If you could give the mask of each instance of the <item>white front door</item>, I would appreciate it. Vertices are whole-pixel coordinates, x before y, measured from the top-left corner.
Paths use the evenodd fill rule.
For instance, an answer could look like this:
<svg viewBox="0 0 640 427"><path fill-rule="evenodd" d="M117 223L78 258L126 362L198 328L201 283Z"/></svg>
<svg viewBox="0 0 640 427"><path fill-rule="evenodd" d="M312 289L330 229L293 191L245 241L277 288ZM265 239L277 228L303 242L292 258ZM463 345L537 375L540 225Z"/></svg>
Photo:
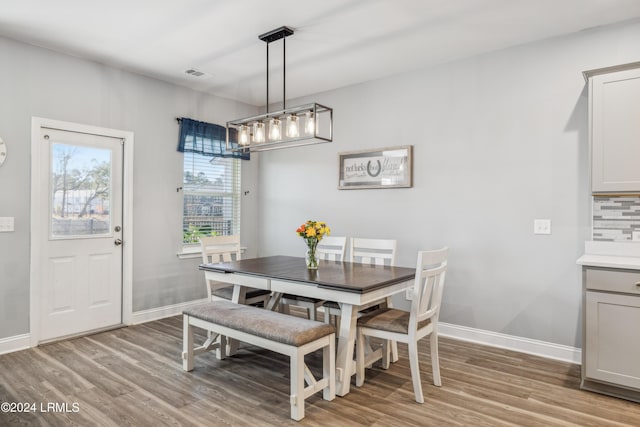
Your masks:
<svg viewBox="0 0 640 427"><path fill-rule="evenodd" d="M32 260L39 269L39 342L82 333L122 323L123 255L122 249L123 193L123 138L41 126L34 136L37 150L33 155L39 156L38 211L32 219L39 234L31 239L39 248L39 255Z"/></svg>

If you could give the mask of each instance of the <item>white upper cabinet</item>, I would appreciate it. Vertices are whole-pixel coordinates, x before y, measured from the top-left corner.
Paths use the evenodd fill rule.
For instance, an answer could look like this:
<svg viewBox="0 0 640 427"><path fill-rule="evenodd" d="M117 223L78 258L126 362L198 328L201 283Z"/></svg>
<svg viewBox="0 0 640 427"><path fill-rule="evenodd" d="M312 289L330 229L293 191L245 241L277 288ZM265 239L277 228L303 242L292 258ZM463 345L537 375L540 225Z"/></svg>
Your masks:
<svg viewBox="0 0 640 427"><path fill-rule="evenodd" d="M584 73L589 83L589 106L592 165L591 175L592 189L593 193L624 192L640 192L640 62L610 68L588 71Z"/></svg>

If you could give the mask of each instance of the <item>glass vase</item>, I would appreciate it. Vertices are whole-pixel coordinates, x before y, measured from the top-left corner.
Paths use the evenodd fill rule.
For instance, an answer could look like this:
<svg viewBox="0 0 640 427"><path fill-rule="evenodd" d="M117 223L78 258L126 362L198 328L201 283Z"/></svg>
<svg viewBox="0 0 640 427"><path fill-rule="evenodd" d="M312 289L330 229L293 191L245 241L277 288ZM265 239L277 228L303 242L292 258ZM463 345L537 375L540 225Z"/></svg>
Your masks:
<svg viewBox="0 0 640 427"><path fill-rule="evenodd" d="M307 249L305 259L307 268L315 270L318 269L318 258L316 253L317 241L313 242L307 242Z"/></svg>

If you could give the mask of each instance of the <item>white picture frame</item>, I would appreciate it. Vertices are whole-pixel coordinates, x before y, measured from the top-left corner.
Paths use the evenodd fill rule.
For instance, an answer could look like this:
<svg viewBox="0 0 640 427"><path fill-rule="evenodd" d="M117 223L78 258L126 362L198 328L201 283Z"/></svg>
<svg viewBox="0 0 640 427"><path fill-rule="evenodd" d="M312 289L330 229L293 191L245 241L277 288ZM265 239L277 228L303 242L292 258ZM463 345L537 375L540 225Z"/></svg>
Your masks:
<svg viewBox="0 0 640 427"><path fill-rule="evenodd" d="M338 153L339 178L338 189L342 190L353 189L370 189L403 188L412 187L412 145L408 145L368 150Z"/></svg>

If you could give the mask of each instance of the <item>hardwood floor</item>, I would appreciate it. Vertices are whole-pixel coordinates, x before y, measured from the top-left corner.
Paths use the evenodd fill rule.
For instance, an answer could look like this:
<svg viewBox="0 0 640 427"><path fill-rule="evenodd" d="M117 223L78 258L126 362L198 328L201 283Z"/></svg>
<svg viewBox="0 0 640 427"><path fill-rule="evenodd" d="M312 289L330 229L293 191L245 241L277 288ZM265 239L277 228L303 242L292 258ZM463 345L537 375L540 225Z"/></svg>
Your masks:
<svg viewBox="0 0 640 427"><path fill-rule="evenodd" d="M421 368L425 401L423 405L415 404L405 346L399 343L400 360L385 371L377 367L367 371L365 385L358 389L353 378L351 393L331 402L323 401L320 393L306 401L306 418L298 423L290 419L288 365L286 357L251 346L243 346L237 356L221 361L216 360L213 352L196 357L195 371L188 373L181 370L182 321L179 316L52 344L0 356L0 402L35 404L35 413L0 413L0 426L40 425L45 426L267 426L271 425L350 426L640 426L640 405L622 400L579 390L580 366L444 338L440 339L442 387L432 386L428 340L421 342ZM311 362L315 370L320 366L320 355L313 355Z"/></svg>

